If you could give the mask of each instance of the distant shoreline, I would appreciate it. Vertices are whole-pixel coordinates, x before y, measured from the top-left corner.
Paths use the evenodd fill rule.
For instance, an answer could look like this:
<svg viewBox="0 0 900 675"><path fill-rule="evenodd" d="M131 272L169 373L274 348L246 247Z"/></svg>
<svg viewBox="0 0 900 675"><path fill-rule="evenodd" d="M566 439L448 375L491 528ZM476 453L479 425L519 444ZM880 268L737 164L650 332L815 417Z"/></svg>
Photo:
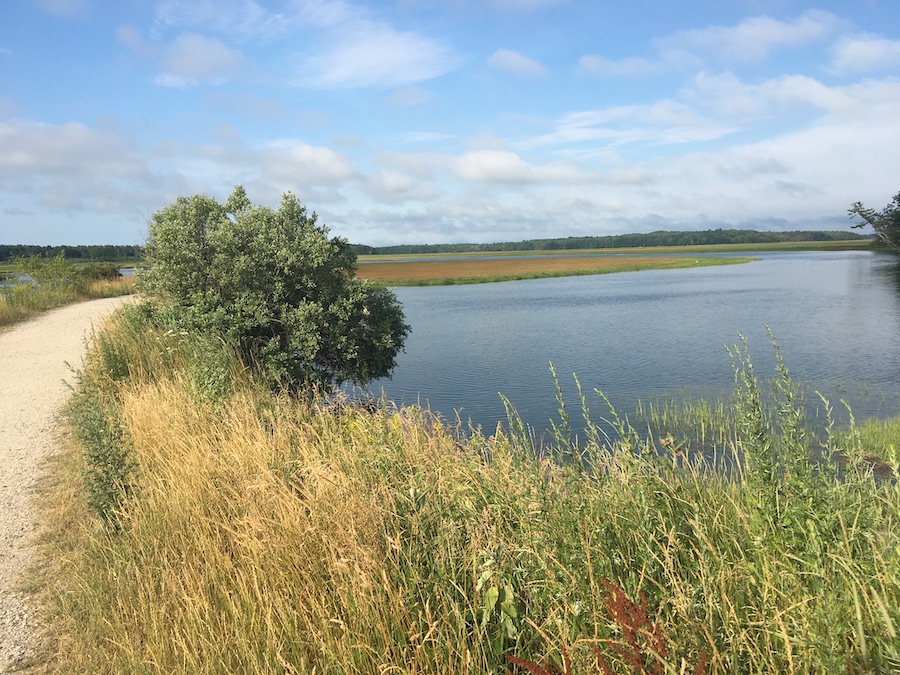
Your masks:
<svg viewBox="0 0 900 675"><path fill-rule="evenodd" d="M531 279L594 275L655 269L675 269L745 263L754 259L747 257L685 257L611 254L605 250L602 255L591 257L574 254L549 256L543 255L492 257L488 261L481 255L452 254L453 260L446 256L435 258L404 256L404 260L367 260L359 265L357 275L374 282L394 286L425 286L474 284Z"/></svg>

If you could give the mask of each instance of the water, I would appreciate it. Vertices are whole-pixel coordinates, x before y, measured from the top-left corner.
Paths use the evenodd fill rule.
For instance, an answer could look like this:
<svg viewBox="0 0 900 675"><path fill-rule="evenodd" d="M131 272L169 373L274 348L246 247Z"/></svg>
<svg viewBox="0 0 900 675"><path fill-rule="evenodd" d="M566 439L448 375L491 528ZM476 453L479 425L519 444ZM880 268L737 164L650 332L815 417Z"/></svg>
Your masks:
<svg viewBox="0 0 900 675"><path fill-rule="evenodd" d="M412 330L392 379L378 380L369 388L401 404L421 403L451 420L470 420L490 434L506 416L499 393L511 399L526 423L540 430L547 427L557 408L548 363L553 362L570 405L578 409L572 373L576 373L587 393L599 387L621 412L632 412L635 402L671 397L720 397L733 388L733 372L725 347L738 341L738 331L747 337L758 376L774 375L774 356L764 324L773 330L793 377L837 402L841 397L849 401L857 417L895 415L900 407L900 265L893 255L856 251L851 252L758 253L760 260L743 265L522 281L466 286L400 288L396 290ZM590 403L602 414L600 399L591 393Z"/></svg>

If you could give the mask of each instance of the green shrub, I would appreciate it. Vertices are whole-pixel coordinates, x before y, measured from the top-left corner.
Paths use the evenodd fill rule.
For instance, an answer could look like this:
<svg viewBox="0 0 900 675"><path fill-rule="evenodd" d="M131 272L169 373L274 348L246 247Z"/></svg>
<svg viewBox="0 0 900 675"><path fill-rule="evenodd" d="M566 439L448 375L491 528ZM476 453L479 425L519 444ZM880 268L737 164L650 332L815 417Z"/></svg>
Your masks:
<svg viewBox="0 0 900 675"><path fill-rule="evenodd" d="M130 437L122 422L119 406L111 392L105 390L97 381L81 375L77 394L71 399L69 413L76 437L83 449L85 461L84 480L89 507L107 523L115 523L117 513L132 490L133 475L137 467L133 455Z"/></svg>
<svg viewBox="0 0 900 675"><path fill-rule="evenodd" d="M328 237L328 230L289 193L284 195L278 211L252 205L240 186L223 205L203 195L180 199L152 215L146 249L150 270L141 277L141 290L151 298L158 318L177 328L219 337L235 348L246 364L256 366L273 387L298 391L308 386L326 389L348 380L361 385L390 373L409 330L393 292L355 277L356 257L346 239Z"/></svg>

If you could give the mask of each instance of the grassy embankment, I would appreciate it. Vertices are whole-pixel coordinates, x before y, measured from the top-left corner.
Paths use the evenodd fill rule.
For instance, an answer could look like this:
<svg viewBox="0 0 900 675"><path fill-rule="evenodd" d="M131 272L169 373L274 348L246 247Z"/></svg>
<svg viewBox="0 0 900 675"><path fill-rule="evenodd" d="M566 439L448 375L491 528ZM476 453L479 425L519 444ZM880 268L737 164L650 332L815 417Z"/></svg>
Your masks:
<svg viewBox="0 0 900 675"><path fill-rule="evenodd" d="M56 280L38 285L23 283L11 286L0 286L0 328L32 318L42 312L68 304L86 300L125 295L132 293L134 277L123 277L116 279L105 279L87 280L72 282L68 280ZM0 279L18 277L19 266L12 264L0 264ZM87 269L85 265L70 263L67 267L72 270Z"/></svg>
<svg viewBox="0 0 900 675"><path fill-rule="evenodd" d="M564 408L551 447L536 449L513 413L508 428L489 436L457 437L425 410L315 404L274 395L256 385L246 371L211 345L152 329L133 308L94 340L72 409L73 427L87 449L60 457L45 493L45 594L51 608L47 668L65 672L122 673L425 673L554 672L510 665L507 654L537 664L571 662L571 672L724 673L784 673L888 672L900 666L900 485L875 480L860 457L870 449L867 433L875 436L897 471L900 426L851 428L820 439L805 427L796 391L784 368L770 404L742 346L735 350L735 399L714 414L691 409L641 435L607 410L621 432L611 440L594 428L579 447L570 442ZM698 460L686 465L680 451L697 434L693 422L714 425L706 444L736 462L731 478ZM813 464L808 449L815 441L850 458L840 479L833 463Z"/></svg>

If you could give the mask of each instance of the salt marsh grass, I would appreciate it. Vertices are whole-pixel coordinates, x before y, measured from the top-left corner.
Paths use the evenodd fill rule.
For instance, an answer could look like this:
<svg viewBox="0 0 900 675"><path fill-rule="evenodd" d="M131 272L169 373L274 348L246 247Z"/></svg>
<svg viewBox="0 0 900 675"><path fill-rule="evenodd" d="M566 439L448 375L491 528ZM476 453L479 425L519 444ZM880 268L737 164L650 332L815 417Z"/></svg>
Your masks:
<svg viewBox="0 0 900 675"><path fill-rule="evenodd" d="M300 400L265 391L227 354L142 324L139 309L131 308L94 341L78 397L105 395L132 469L121 481L123 496L101 517L86 507L85 491L72 487L92 470L90 452L75 448L59 462L45 496L44 593L48 608L48 672L137 673L507 673L513 660L582 673L601 672L597 653L616 672L796 673L887 672L900 668L900 489L895 481L876 481L863 464L853 463L840 478L799 451L810 438L791 399L786 369L780 392L768 405L741 350L737 359L735 408L653 409L647 432L633 428L593 393L584 395L584 414L596 402L617 433L595 432L575 446L560 419L553 444L537 448L511 406L508 426L492 436L456 433L425 409ZM646 670L625 667L626 646L640 642L610 608L646 599L647 625L659 626L666 654L648 648L636 656ZM692 421L709 428L698 436L729 451L742 462L731 476L710 470L702 456L680 461L681 438L695 431ZM871 431L866 424L821 440L854 456L863 452L869 434L896 448L898 429L895 423ZM78 416L77 404L71 417L75 429L98 421ZM610 604L613 587L624 594Z"/></svg>
<svg viewBox="0 0 900 675"><path fill-rule="evenodd" d="M753 258L716 258L708 257L690 258L638 255L595 255L590 257L581 257L572 255L503 257L485 260L475 256L462 256L458 259L448 260L438 257L426 260L414 258L401 261L379 261L376 256L359 265L358 275L369 280L394 286L423 286L473 284L529 279L581 276L658 269L674 269L735 264L750 262Z"/></svg>

